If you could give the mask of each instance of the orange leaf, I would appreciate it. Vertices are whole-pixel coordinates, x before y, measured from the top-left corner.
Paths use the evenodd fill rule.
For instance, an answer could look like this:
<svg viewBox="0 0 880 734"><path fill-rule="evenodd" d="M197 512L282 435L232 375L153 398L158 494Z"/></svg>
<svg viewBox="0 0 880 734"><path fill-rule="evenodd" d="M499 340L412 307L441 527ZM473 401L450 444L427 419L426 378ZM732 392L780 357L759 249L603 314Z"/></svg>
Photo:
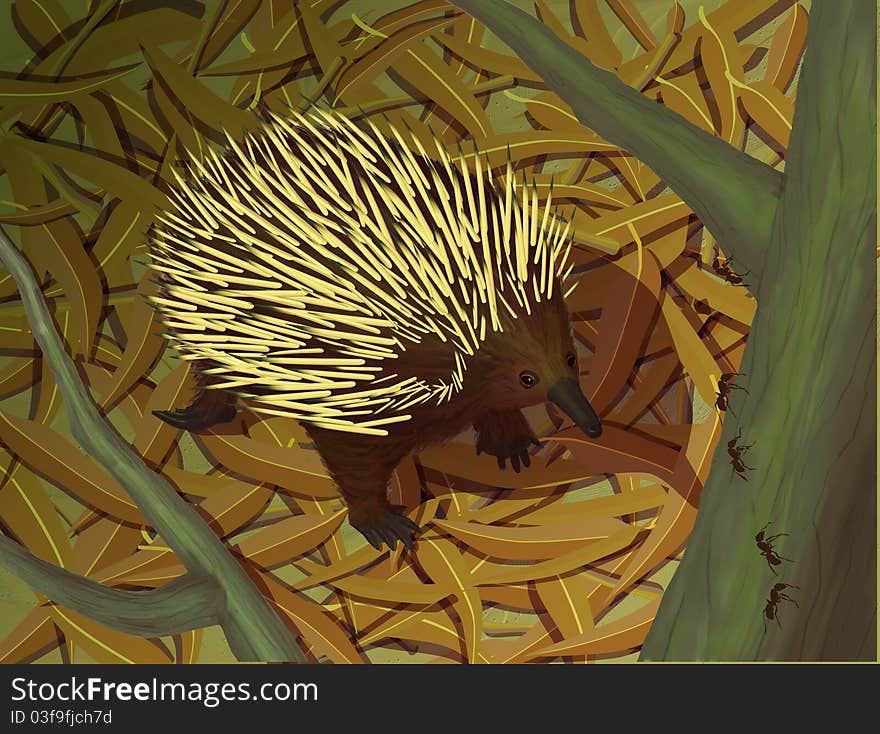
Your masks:
<svg viewBox="0 0 880 734"><path fill-rule="evenodd" d="M264 483L251 483L232 479L228 481L225 487L214 492L197 506L198 512L204 516L212 530L222 538L246 525L262 512L273 496L272 485Z"/></svg>
<svg viewBox="0 0 880 734"><path fill-rule="evenodd" d="M5 638L0 645L0 664L20 664L29 663L56 648L61 644L62 638L46 607L39 606L30 610L21 621Z"/></svg>
<svg viewBox="0 0 880 734"><path fill-rule="evenodd" d="M161 546L158 538L155 547L146 546L145 550L139 550L129 557L103 568L92 577L96 580L109 586L138 585L153 587L158 586L170 579L180 575L185 570L171 550Z"/></svg>
<svg viewBox="0 0 880 734"><path fill-rule="evenodd" d="M574 519L557 523L532 527L506 527L483 525L478 523L435 520L434 524L475 550L491 557L512 560L532 560L558 557L597 540L606 538L621 530L625 526L618 520L606 517L579 517Z"/></svg>
<svg viewBox="0 0 880 734"><path fill-rule="evenodd" d="M804 7L798 3L794 5L790 14L774 33L771 41L767 67L764 79L781 92L785 92L792 81L803 51L807 36L808 14Z"/></svg>
<svg viewBox="0 0 880 734"><path fill-rule="evenodd" d="M778 144L778 151L783 152L787 149L792 127L792 122L794 114L794 102L787 97L775 87L767 83L757 82L751 85L736 85L739 91L742 104L751 119Z"/></svg>
<svg viewBox="0 0 880 734"><path fill-rule="evenodd" d="M675 279L676 285L695 300L706 300L711 308L743 324L749 325L753 320L756 308L756 300L750 297L746 288L733 285L725 282L693 264L677 275Z"/></svg>
<svg viewBox="0 0 880 734"><path fill-rule="evenodd" d="M314 550L329 539L341 525L347 510L341 510L328 516L298 515L284 519L254 533L233 546L233 550L264 568L268 568L290 562L294 558Z"/></svg>
<svg viewBox="0 0 880 734"><path fill-rule="evenodd" d="M338 663L363 663L361 656L346 634L330 615L314 603L291 591L268 574L257 574L256 569L250 568L249 572L266 598L283 614L282 619L286 621L296 633L306 639L314 651L327 656L332 661Z"/></svg>
<svg viewBox="0 0 880 734"><path fill-rule="evenodd" d="M217 131L226 130L235 140L245 131L251 131L257 129L257 122L254 116L230 104L216 95L184 68L176 63L156 45L142 45L142 53L153 73L155 81L163 87L175 104L191 113L208 130Z"/></svg>
<svg viewBox="0 0 880 734"><path fill-rule="evenodd" d="M423 536L418 539L417 548L417 559L419 564L436 584L449 588L456 589L453 605L459 616L464 635L464 647L466 657L469 663L479 662L480 646L482 631L482 606L478 592L473 588L470 572L463 562L461 554L455 544L444 538L431 538Z"/></svg>
<svg viewBox="0 0 880 734"><path fill-rule="evenodd" d="M438 34L435 40L451 52L457 59L466 60L469 66L478 68L485 72L496 75L512 75L521 81L536 82L541 82L541 77L534 72L516 56L489 50L476 43L470 43L456 35Z"/></svg>
<svg viewBox="0 0 880 734"><path fill-rule="evenodd" d="M744 125L737 112L738 91L732 82L744 82L740 55L737 51L736 39L732 31L714 28L708 21L701 6L699 12L701 22L705 28L700 49L703 66L715 99L720 120L720 126L717 130L718 135L735 147L739 147L744 131Z"/></svg>
<svg viewBox="0 0 880 734"><path fill-rule="evenodd" d="M73 570L85 576L90 576L114 563L131 556L136 550L139 543L143 542L143 537L139 528L121 523L109 518L102 518L78 533L73 552Z"/></svg>
<svg viewBox="0 0 880 734"><path fill-rule="evenodd" d="M616 69L622 61L622 54L613 41L609 33L604 20L598 8L596 0L572 0L570 4L572 25L575 33L587 39L590 46L589 57L597 64L607 69Z"/></svg>
<svg viewBox="0 0 880 734"><path fill-rule="evenodd" d="M625 524L622 529L610 537L581 545L574 550L559 557L529 565L503 565L492 563L485 563L474 572L474 583L481 586L522 583L566 574L618 552L632 543L638 534L638 529Z"/></svg>
<svg viewBox="0 0 880 734"><path fill-rule="evenodd" d="M284 447L254 440L245 436L222 434L210 429L200 436L201 441L214 458L230 470L255 479L276 484L291 494L312 498L330 498L339 497L338 489L322 464L317 452L297 447Z"/></svg>
<svg viewBox="0 0 880 734"><path fill-rule="evenodd" d="M613 11L642 47L647 50L653 49L657 44L657 40L631 0L606 0Z"/></svg>
<svg viewBox="0 0 880 734"><path fill-rule="evenodd" d="M185 632L175 637L175 661L179 664L193 664L197 662L202 643L203 635L203 629L197 629Z"/></svg>
<svg viewBox="0 0 880 734"><path fill-rule="evenodd" d="M171 656L162 644L141 637L125 634L106 627L82 615L64 607L51 605L51 613L56 625L62 630L66 638L73 641L97 662L117 664L166 664L171 662Z"/></svg>
<svg viewBox="0 0 880 734"><path fill-rule="evenodd" d="M526 659L574 655L599 655L623 652L641 646L654 619L660 599L645 605L622 618L594 628L582 634L568 638L562 642L539 649L528 655Z"/></svg>
<svg viewBox="0 0 880 734"><path fill-rule="evenodd" d="M670 331L677 355L686 372L691 378L705 403L711 404L716 400L718 380L721 372L705 343L701 339L694 327L683 312L682 308L688 309L695 314L690 306L686 304L681 308L668 294L662 300L662 314Z"/></svg>
<svg viewBox="0 0 880 734"><path fill-rule="evenodd" d="M72 559L70 544L54 505L37 476L26 469L22 470L21 464L13 463L11 469L0 479L3 483L0 489L0 519L7 534L19 541L35 555L43 560L63 568L70 568Z"/></svg>
<svg viewBox="0 0 880 734"><path fill-rule="evenodd" d="M397 31L388 36L374 48L344 70L334 86L336 96L334 107L348 90L362 83L369 83L388 68L398 57L416 43L450 25L457 18L453 17L443 17L416 22Z"/></svg>
<svg viewBox="0 0 880 734"><path fill-rule="evenodd" d="M137 292L130 305L123 323L127 339L122 358L113 375L113 382L102 397L101 406L106 408L132 387L144 374L148 374L155 361L160 357L164 349L164 341L157 332L159 328L155 312L146 302L145 297L153 294L156 288L151 281L153 275L149 270L142 279Z"/></svg>
<svg viewBox="0 0 880 734"><path fill-rule="evenodd" d="M23 461L59 487L86 503L120 520L137 523L143 522L143 516L137 507L128 497L125 491L109 474L104 468L96 464L78 448L67 442L62 436L43 424L12 416L0 410L0 432L3 444Z"/></svg>
<svg viewBox="0 0 880 734"><path fill-rule="evenodd" d="M541 602L556 626L565 638L574 638L584 634L593 629L594 622L588 601L582 594L580 580L575 576L558 576L536 583L535 588Z"/></svg>
<svg viewBox="0 0 880 734"><path fill-rule="evenodd" d="M423 584L400 581L396 582L385 579L374 579L361 576L351 575L324 582L359 598L382 603L390 608L403 604L431 605L455 593L455 589L448 584L435 583L429 584Z"/></svg>

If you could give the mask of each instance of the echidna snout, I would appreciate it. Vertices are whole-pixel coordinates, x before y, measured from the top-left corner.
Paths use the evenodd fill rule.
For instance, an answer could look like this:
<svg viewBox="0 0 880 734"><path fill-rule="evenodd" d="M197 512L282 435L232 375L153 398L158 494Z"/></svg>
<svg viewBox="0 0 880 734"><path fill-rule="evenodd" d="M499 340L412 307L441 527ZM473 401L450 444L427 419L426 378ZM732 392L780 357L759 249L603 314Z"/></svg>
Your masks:
<svg viewBox="0 0 880 734"><path fill-rule="evenodd" d="M576 381L570 378L560 378L548 391L548 398L562 410L591 438L599 438L602 433L601 421L593 408L582 392L580 387Z"/></svg>

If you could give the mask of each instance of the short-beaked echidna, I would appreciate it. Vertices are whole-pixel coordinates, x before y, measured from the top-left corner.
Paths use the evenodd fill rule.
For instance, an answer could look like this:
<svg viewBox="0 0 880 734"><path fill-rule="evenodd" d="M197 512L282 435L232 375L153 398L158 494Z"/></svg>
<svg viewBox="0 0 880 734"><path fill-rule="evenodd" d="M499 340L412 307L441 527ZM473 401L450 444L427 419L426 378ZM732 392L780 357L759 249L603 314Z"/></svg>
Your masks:
<svg viewBox="0 0 880 734"><path fill-rule="evenodd" d="M192 176L179 177L170 208L160 215L150 233L151 256L162 286L152 299L170 340L184 360L195 360L201 390L190 408L157 413L174 426L196 430L233 419L239 399L256 412L294 417L304 426L348 504L350 521L375 547L400 539L409 546L418 527L388 502L385 491L396 465L409 453L450 438L473 424L478 448L519 470L536 438L520 409L551 400L592 438L601 435L601 422L578 386L578 363L562 287L570 244L569 225L551 211L549 195L541 206L535 187L517 183L512 168L496 182L478 152L451 157L438 141L429 155L418 139L321 110L271 120L220 155L214 152L188 163Z"/></svg>

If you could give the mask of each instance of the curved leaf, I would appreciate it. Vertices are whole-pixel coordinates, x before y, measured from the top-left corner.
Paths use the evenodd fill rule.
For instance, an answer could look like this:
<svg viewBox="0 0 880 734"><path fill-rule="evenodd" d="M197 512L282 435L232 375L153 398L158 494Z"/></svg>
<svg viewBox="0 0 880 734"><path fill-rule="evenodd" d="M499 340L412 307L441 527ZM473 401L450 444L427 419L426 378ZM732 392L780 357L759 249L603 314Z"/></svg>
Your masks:
<svg viewBox="0 0 880 734"><path fill-rule="evenodd" d="M641 646L653 621L660 603L658 599L621 618L594 628L582 634L568 638L562 642L542 648L530 654L527 658L550 657L576 655L601 655L627 651Z"/></svg>
<svg viewBox="0 0 880 734"><path fill-rule="evenodd" d="M264 568L270 568L290 562L294 558L312 551L324 543L336 532L346 515L347 510L340 510L328 516L298 515L284 519L256 532L233 546L234 550L252 562Z"/></svg>
<svg viewBox="0 0 880 734"><path fill-rule="evenodd" d="M403 53L420 40L447 27L454 21L456 17L443 17L417 22L393 33L342 72L334 85L337 101L350 90L363 83L369 83L382 73Z"/></svg>
<svg viewBox="0 0 880 734"><path fill-rule="evenodd" d="M283 447L257 441L246 436L221 434L209 429L201 437L201 441L214 458L228 468L245 476L275 484L291 494L314 498L330 498L339 496L339 491L323 466L317 452L296 447Z"/></svg>
<svg viewBox="0 0 880 734"><path fill-rule="evenodd" d="M43 78L32 77L14 78L0 77L0 101L7 110L10 105L18 107L29 104L65 101L76 95L97 91L109 83L124 76L136 68L140 64L130 64L125 66L90 75L84 78L50 80Z"/></svg>
<svg viewBox="0 0 880 734"><path fill-rule="evenodd" d="M482 606L478 592L473 587L471 574L463 562L461 554L455 544L444 538L431 538L424 536L417 539L417 561L436 584L456 590L453 606L458 614L464 635L464 652L469 663L479 662L480 646L482 634Z"/></svg>
<svg viewBox="0 0 880 734"><path fill-rule="evenodd" d="M528 527L510 527L483 525L479 523L434 520L436 526L449 533L475 551L497 558L512 560L534 560L558 557L592 542L609 537L622 529L624 525L618 520L606 517L580 517L548 525Z"/></svg>
<svg viewBox="0 0 880 734"><path fill-rule="evenodd" d="M128 497L124 490L107 472L56 432L44 424L16 417L0 410L0 436L3 444L23 461L59 487L98 510L122 521L141 523L143 519L139 509Z"/></svg>
<svg viewBox="0 0 880 734"><path fill-rule="evenodd" d="M766 73L764 79L781 92L785 92L793 79L805 46L808 21L808 13L802 5L795 3L791 12L775 32L771 41Z"/></svg>
<svg viewBox="0 0 880 734"><path fill-rule="evenodd" d="M204 126L213 131L228 131L233 138L239 137L243 132L256 130L258 124L255 116L230 104L216 95L163 52L156 46L143 46L142 50L144 57L152 70L156 81L164 86L169 95Z"/></svg>

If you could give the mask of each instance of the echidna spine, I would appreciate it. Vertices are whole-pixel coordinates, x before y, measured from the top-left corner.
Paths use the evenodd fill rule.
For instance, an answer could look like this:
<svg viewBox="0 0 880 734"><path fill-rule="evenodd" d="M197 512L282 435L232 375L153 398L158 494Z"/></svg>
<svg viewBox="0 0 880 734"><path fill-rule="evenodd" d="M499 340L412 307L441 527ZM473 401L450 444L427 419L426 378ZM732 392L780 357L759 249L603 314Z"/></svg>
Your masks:
<svg viewBox="0 0 880 734"><path fill-rule="evenodd" d="M436 138L433 159L415 135L408 140L396 129L386 138L371 122L361 125L318 110L272 121L239 143L229 138L229 155L222 157L213 152L192 163L193 179L179 178L174 210L161 214L153 236L154 268L163 275L163 291L152 299L184 359L211 361L218 387L237 391L256 411L284 414L338 430L384 434L383 426L409 418L405 411L422 403L448 401L463 388L467 364L491 332L502 332L504 319L530 315L534 304L551 297L568 255L568 228L550 213L550 197L541 208L536 186L518 185L510 163L498 185L489 176L489 167L478 152L452 159ZM395 359L429 335L453 347L454 367L446 379L376 378Z"/></svg>

